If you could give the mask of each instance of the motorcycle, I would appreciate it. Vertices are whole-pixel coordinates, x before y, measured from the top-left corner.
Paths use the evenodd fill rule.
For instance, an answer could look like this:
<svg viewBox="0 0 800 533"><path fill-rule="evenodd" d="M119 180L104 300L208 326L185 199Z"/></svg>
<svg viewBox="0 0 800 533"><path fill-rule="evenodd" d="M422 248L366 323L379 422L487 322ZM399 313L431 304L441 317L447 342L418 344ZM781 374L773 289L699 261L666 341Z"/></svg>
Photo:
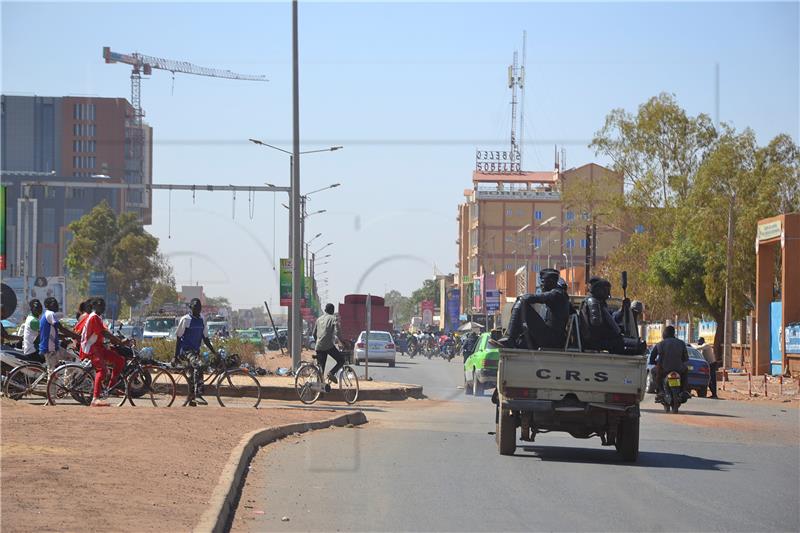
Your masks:
<svg viewBox="0 0 800 533"><path fill-rule="evenodd" d="M665 412L669 412L678 413L680 406L688 400L688 395L682 390L680 373L673 371L668 373L663 382L663 392L656 397L656 401L663 405Z"/></svg>

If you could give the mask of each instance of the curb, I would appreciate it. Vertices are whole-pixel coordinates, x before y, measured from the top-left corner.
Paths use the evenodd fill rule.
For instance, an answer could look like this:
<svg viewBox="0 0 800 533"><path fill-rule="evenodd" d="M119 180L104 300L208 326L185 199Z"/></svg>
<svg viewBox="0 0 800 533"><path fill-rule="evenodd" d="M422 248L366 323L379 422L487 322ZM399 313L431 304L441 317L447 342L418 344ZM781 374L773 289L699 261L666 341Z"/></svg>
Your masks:
<svg viewBox="0 0 800 533"><path fill-rule="evenodd" d="M228 531L250 462L260 447L292 434L327 428L332 426L359 425L366 423L367 419L363 412L358 411L338 416L324 421L293 424L254 431L244 436L232 452L221 473L220 478L210 498L207 510L203 514L198 523L193 529L193 533L220 533Z"/></svg>
<svg viewBox="0 0 800 533"><path fill-rule="evenodd" d="M416 385L408 385L410 386L383 389L359 390L358 401L401 401L409 398L424 399L423 387ZM292 387L272 386L261 384L261 396L262 400L296 400L298 399L296 390ZM324 394L323 401L344 401L342 394L338 388L333 388L330 392Z"/></svg>

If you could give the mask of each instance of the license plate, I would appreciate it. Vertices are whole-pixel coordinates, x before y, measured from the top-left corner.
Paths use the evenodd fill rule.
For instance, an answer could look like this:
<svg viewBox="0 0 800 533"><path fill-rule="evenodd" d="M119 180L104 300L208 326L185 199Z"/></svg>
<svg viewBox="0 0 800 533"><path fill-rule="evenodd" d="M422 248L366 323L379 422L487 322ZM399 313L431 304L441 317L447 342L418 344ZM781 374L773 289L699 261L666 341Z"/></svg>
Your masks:
<svg viewBox="0 0 800 533"><path fill-rule="evenodd" d="M680 385L680 379L668 379L668 385L671 387L679 387Z"/></svg>

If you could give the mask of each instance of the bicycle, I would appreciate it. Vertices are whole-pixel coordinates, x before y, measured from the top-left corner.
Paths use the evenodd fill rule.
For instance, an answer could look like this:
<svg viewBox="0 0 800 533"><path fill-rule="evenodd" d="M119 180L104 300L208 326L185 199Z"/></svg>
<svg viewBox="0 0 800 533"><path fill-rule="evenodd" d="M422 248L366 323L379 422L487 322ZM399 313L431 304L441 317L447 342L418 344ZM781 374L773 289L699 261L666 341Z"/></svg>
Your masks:
<svg viewBox="0 0 800 533"><path fill-rule="evenodd" d="M120 347L116 351L125 357L126 363L116 383L112 385L105 383L103 387L103 395L114 399L114 405L121 406L127 401L133 406L149 401L154 407L169 407L174 403L177 387L174 379L164 366L152 363L144 363L139 354L133 347ZM95 374L91 361L87 359L79 362L60 365L52 372L47 381L47 396L49 404L68 403L70 398L76 403L84 405L91 403Z"/></svg>
<svg viewBox="0 0 800 533"><path fill-rule="evenodd" d="M6 397L16 401L20 401L34 405L45 405L48 403L46 390L47 380L47 371L45 366L41 364L32 362L18 366L9 372L4 379L3 388L3 392Z"/></svg>
<svg viewBox="0 0 800 533"><path fill-rule="evenodd" d="M295 388L302 403L307 404L314 404L323 393L330 392L330 386L327 382L323 382L323 371L315 357L314 362L302 361L295 377ZM346 403L352 405L357 401L359 390L358 378L355 369L346 363L337 374L338 386Z"/></svg>
<svg viewBox="0 0 800 533"><path fill-rule="evenodd" d="M203 387L207 386L213 388L213 393L221 407L248 407L257 408L261 399L261 385L257 378L252 371L239 365L239 358L237 354L226 355L224 350L220 350L220 357L207 368L203 380ZM192 381L191 374L192 370L191 366L173 366L172 368L179 371L180 387L186 387L187 394L183 406L189 405L196 397L190 385Z"/></svg>

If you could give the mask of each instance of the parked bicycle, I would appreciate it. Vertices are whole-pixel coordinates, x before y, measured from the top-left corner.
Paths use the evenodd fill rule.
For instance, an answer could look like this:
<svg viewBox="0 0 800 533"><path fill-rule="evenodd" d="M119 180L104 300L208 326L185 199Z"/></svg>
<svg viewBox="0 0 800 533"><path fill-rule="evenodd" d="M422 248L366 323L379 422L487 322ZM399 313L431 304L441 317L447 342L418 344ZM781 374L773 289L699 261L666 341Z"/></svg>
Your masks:
<svg viewBox="0 0 800 533"><path fill-rule="evenodd" d="M238 354L227 355L224 350L219 350L220 357L210 360L203 378L203 387L205 394L216 396L219 405L223 407L248 407L257 408L261 398L261 386L253 370L241 366ZM178 366L172 368L179 371L177 378L179 386L186 389L186 397L182 406L186 406L195 399L193 387L190 386L192 370L191 366Z"/></svg>
<svg viewBox="0 0 800 533"><path fill-rule="evenodd" d="M295 387L300 401L306 404L314 404L323 394L331 391L329 382L323 379L323 370L314 358L314 362L306 361L301 362L295 377ZM346 364L340 370L337 375L338 387L346 403L353 404L358 400L359 388L358 378L354 368Z"/></svg>

